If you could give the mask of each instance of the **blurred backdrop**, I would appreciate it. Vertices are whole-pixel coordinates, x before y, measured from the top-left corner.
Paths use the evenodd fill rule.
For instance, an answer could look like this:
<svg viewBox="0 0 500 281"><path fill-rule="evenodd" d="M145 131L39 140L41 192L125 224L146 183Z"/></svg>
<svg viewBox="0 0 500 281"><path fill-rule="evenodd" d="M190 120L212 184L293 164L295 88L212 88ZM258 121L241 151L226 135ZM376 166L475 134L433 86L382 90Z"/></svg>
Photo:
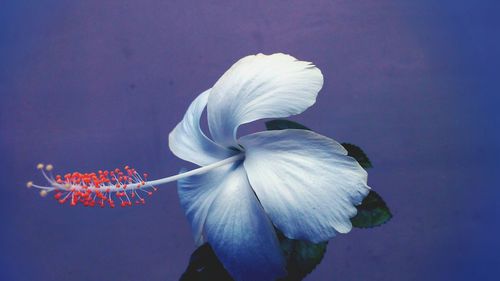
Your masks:
<svg viewBox="0 0 500 281"><path fill-rule="evenodd" d="M36 192L25 188L27 180L44 181L34 168L38 162L54 163L56 172L91 171L131 165L155 178L175 174L182 168L191 166L173 156L167 145L168 134L181 119L187 106L197 95L209 87L238 59L249 54L283 52L314 63L323 71L325 83L316 105L293 119L339 141L357 144L365 150L375 167L369 171L369 184L383 196L394 214L392 221L381 227L368 230L356 229L331 241L325 259L308 280L497 280L500 273L499 210L499 117L496 111L499 101L499 1L366 0L354 1L64 1L0 1L0 280L176 280L185 268L194 246L188 224L179 205L175 184L164 186L142 207L107 209L61 206L51 198L40 198ZM262 121L243 127L242 133L263 130Z"/></svg>

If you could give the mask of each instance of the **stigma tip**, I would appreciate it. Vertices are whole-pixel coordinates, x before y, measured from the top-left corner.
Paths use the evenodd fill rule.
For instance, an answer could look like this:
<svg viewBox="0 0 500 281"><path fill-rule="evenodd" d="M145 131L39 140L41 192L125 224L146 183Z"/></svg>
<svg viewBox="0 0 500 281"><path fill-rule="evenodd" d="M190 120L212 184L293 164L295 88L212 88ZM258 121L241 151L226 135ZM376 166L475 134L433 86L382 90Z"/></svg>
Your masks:
<svg viewBox="0 0 500 281"><path fill-rule="evenodd" d="M28 181L30 182L27 182L26 186L28 187L26 188L31 188L33 186L33 182L32 181Z"/></svg>
<svg viewBox="0 0 500 281"><path fill-rule="evenodd" d="M36 168L39 170L43 169L44 168L44 164L43 163L39 163Z"/></svg>
<svg viewBox="0 0 500 281"><path fill-rule="evenodd" d="M53 169L53 165L51 164L47 164L49 165L46 165L45 169L48 171L51 171Z"/></svg>

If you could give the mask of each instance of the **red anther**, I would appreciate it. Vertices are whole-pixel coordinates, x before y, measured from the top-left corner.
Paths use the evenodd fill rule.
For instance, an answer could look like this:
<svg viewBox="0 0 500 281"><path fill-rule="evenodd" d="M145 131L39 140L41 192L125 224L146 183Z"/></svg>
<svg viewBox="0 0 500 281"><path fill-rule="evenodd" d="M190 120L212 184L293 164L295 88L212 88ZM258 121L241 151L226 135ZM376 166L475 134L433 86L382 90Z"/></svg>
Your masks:
<svg viewBox="0 0 500 281"><path fill-rule="evenodd" d="M72 206L76 206L77 202L76 202L72 200L70 204Z"/></svg>
<svg viewBox="0 0 500 281"><path fill-rule="evenodd" d="M66 201L66 199L61 199L57 201L61 204L64 204Z"/></svg>
<svg viewBox="0 0 500 281"><path fill-rule="evenodd" d="M148 195L148 196L152 196L153 193L149 191L146 191Z"/></svg>
<svg viewBox="0 0 500 281"><path fill-rule="evenodd" d="M126 202L124 201L123 202L122 201L120 205L122 206L120 207L126 207Z"/></svg>
<svg viewBox="0 0 500 281"><path fill-rule="evenodd" d="M59 192L55 194L54 197L56 200L60 199L62 195L63 194Z"/></svg>
<svg viewBox="0 0 500 281"><path fill-rule="evenodd" d="M135 192L132 192L130 196L132 197L130 198L135 198Z"/></svg>
<svg viewBox="0 0 500 281"><path fill-rule="evenodd" d="M115 173L119 173L120 171L117 167L114 171Z"/></svg>

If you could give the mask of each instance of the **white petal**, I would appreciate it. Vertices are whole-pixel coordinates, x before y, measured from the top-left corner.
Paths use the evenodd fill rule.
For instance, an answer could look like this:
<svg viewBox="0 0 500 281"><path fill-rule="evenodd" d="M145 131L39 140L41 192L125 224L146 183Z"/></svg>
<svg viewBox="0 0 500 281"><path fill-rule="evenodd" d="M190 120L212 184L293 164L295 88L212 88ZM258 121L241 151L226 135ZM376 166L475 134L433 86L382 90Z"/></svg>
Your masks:
<svg viewBox="0 0 500 281"><path fill-rule="evenodd" d="M346 156L347 152L340 144L331 139L310 131L302 130L282 130L278 131L266 131L242 137L240 142L246 151L244 166L246 170L252 187L272 222L289 238L308 240L314 242L325 241L333 237L336 232L344 233L349 232L352 227L350 220L357 212L354 206L360 203L369 191L367 184L367 173L353 158Z"/></svg>
<svg viewBox="0 0 500 281"><path fill-rule="evenodd" d="M258 54L243 58L233 65L215 84L210 95L208 103L208 119L210 132L215 142L228 146L238 147L235 138L237 129L239 125L264 118L270 118L285 117L301 113L315 103L316 97L323 84L323 77L319 69L309 62L299 61L291 56L283 54L264 55Z"/></svg>
<svg viewBox="0 0 500 281"><path fill-rule="evenodd" d="M239 165L236 169L227 175L220 183L221 191L210 207L205 225L205 231L207 239L220 261L235 280L244 280L253 281L257 280L272 281L286 274L284 258L280 249L278 240L272 225L252 190L249 183L243 166Z"/></svg>
<svg viewBox="0 0 500 281"><path fill-rule="evenodd" d="M172 131L169 136L169 146L172 152L178 157L187 161L203 166L220 160L234 154L235 152L225 148L221 147L205 136L200 127L199 121L207 102L210 91L209 89L198 96L190 105L183 119Z"/></svg>
<svg viewBox="0 0 500 281"><path fill-rule="evenodd" d="M178 181L178 193L181 205L185 212L187 218L191 225L192 233L196 246L200 246L207 241L203 235L204 226L209 209L212 203L215 199L220 191L219 186L221 179L229 172L230 164L228 164L207 173L182 179Z"/></svg>
<svg viewBox="0 0 500 281"><path fill-rule="evenodd" d="M273 227L270 221L249 185L243 166L239 163L220 167L206 174L191 177L180 181L178 190L182 205L191 224L198 244L208 241L219 259L235 280L274 280L278 277L284 275L285 262Z"/></svg>

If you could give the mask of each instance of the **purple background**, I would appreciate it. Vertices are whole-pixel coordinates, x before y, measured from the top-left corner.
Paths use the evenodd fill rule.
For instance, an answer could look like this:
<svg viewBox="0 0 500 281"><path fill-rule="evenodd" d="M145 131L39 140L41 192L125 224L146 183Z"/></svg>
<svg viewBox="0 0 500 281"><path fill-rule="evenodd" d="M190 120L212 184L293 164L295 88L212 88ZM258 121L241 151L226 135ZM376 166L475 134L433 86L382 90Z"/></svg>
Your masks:
<svg viewBox="0 0 500 281"><path fill-rule="evenodd" d="M41 199L34 191L24 188L27 180L44 183L34 166L40 161L53 163L58 173L114 168L129 164L156 177L174 174L181 168L189 165L173 156L167 146L168 133L180 120L189 103L201 92L210 87L233 62L248 54L282 52L313 62L324 72L325 84L316 105L295 119L336 140L355 143L365 150L376 167L370 171L369 184L386 199L395 216L391 222L377 229L355 230L332 240L323 262L308 280L497 280L500 270L498 158L499 154L499 118L495 111L499 103L499 1L368 0L352 1L329 1L254 1L240 4L233 1L27 1L1 1L0 6L0 213L0 280L176 280L181 274L194 247L187 222L179 205L174 184L165 186L142 207L106 209L61 206L50 198ZM243 127L245 132L262 130L262 122Z"/></svg>

